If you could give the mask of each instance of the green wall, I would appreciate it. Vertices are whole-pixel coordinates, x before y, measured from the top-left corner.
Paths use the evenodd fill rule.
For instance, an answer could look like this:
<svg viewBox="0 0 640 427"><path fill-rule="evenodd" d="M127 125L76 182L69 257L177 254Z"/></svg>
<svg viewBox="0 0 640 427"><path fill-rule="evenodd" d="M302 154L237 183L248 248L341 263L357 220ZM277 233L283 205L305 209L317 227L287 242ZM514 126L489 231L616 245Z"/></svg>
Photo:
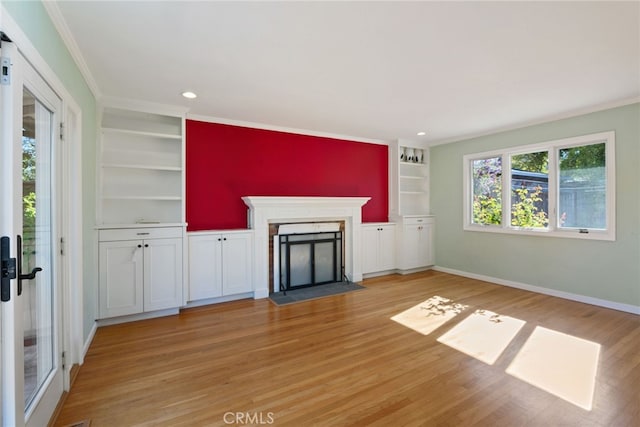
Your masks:
<svg viewBox="0 0 640 427"><path fill-rule="evenodd" d="M83 224L83 305L83 338L85 342L96 319L97 277L95 231L94 232L95 216L96 138L96 100L40 1L2 1L5 10L9 13L60 80L82 110L82 168L83 204L82 208Z"/></svg>
<svg viewBox="0 0 640 427"><path fill-rule="evenodd" d="M441 267L550 289L640 307L640 103L607 110L443 145L431 147L431 206L437 221L435 236L436 264ZM616 131L616 238L615 242L463 231L463 155L611 130Z"/></svg>

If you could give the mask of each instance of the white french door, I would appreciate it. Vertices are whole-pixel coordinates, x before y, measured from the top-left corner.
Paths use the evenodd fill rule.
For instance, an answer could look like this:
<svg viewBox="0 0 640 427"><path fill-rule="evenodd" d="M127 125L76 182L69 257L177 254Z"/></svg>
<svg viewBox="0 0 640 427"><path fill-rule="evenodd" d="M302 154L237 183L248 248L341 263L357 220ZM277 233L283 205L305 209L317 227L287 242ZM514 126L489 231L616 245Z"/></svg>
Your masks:
<svg viewBox="0 0 640 427"><path fill-rule="evenodd" d="M60 205L59 175L60 127L62 108L61 100L11 43L3 42L0 48L1 58L9 58L2 63L2 75L7 77L1 83L0 138L0 197L2 201L0 226L3 248L3 296L0 308L2 346L0 350L2 365L0 380L2 384L2 425L29 426L46 425L62 394L63 386L61 331L61 262L56 248L59 237Z"/></svg>

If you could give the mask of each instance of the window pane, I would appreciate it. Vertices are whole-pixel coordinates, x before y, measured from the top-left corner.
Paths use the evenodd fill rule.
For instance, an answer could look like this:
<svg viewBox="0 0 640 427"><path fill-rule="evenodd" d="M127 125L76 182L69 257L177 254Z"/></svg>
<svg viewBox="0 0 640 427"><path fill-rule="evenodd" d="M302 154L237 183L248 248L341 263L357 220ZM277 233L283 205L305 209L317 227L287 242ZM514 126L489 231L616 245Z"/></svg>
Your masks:
<svg viewBox="0 0 640 427"><path fill-rule="evenodd" d="M473 209L472 222L475 224L501 224L502 214L502 184L501 180L502 170L502 157L498 156L485 159L472 160L473 194Z"/></svg>
<svg viewBox="0 0 640 427"><path fill-rule="evenodd" d="M548 151L542 151L511 156L511 226L534 228L546 228L548 224Z"/></svg>
<svg viewBox="0 0 640 427"><path fill-rule="evenodd" d="M558 226L565 228L581 228L606 229L606 158L605 143L589 145L562 149L559 150L559 195Z"/></svg>

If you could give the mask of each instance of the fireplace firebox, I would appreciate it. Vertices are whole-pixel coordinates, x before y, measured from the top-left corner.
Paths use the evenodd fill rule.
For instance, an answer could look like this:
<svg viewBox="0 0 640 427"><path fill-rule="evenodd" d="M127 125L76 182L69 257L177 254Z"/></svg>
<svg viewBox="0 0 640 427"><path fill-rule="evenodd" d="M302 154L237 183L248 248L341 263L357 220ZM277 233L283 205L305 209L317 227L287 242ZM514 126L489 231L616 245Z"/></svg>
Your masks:
<svg viewBox="0 0 640 427"><path fill-rule="evenodd" d="M337 282L341 282L344 276L343 236L341 231L333 231L329 232L323 232L279 235L279 262L280 289L285 292L289 290Z"/></svg>

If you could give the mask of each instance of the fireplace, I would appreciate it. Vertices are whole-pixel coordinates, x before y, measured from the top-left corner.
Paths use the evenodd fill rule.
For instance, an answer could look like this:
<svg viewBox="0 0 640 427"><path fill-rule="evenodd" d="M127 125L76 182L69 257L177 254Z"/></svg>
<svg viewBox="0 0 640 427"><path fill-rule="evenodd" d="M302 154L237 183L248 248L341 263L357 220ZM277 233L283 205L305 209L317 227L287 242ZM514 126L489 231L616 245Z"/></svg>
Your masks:
<svg viewBox="0 0 640 427"><path fill-rule="evenodd" d="M265 196L249 196L241 198L249 208L248 215L248 226L255 231L254 238L254 269L253 273L254 289L254 298L268 298L270 289L270 267L274 263L270 262L269 249L271 241L269 230L274 224L280 224L281 230L284 225L291 226L300 226L311 223L344 222L342 237L343 248L342 252L344 276L350 281L357 282L362 281L361 242L361 207L371 198L367 197L287 197ZM279 252L278 246L274 245L274 252ZM314 231L326 232L322 229Z"/></svg>
<svg viewBox="0 0 640 427"><path fill-rule="evenodd" d="M269 288L275 292L339 282L342 282L345 276L344 265L344 241L343 236L344 222L333 222L290 224L279 225L277 234L273 236L273 245L270 251L270 260L273 264L273 285Z"/></svg>

